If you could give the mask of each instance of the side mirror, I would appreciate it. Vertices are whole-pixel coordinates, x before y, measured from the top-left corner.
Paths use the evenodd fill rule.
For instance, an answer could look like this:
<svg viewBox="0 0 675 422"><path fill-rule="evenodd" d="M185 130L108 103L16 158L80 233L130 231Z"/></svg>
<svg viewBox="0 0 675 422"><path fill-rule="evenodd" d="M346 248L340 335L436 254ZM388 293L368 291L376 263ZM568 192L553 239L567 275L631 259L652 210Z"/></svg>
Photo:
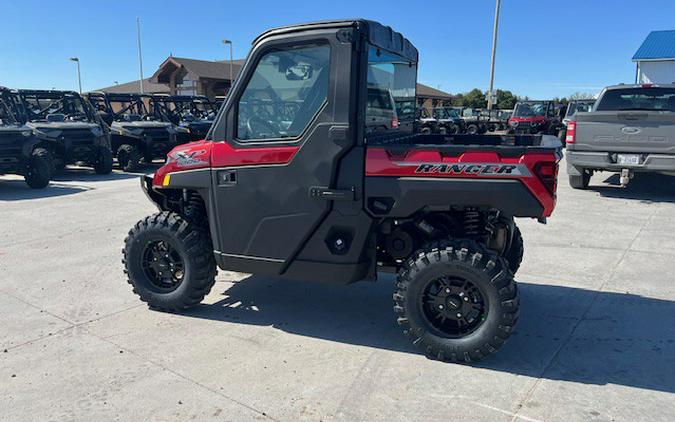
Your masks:
<svg viewBox="0 0 675 422"><path fill-rule="evenodd" d="M296 64L287 68L285 72L285 76L287 80L295 80L293 81L307 80L311 78L313 74L313 69L311 65L307 64Z"/></svg>

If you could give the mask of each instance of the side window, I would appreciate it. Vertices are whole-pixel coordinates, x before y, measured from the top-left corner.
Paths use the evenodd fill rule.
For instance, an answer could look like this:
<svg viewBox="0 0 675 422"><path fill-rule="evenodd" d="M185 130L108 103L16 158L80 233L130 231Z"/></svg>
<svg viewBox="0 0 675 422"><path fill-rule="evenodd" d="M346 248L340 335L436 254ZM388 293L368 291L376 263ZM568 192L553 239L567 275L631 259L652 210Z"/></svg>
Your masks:
<svg viewBox="0 0 675 422"><path fill-rule="evenodd" d="M309 45L300 47L270 51L262 56L238 102L237 131L237 139L241 141L294 138L302 133L327 100L330 65L330 47L326 45Z"/></svg>

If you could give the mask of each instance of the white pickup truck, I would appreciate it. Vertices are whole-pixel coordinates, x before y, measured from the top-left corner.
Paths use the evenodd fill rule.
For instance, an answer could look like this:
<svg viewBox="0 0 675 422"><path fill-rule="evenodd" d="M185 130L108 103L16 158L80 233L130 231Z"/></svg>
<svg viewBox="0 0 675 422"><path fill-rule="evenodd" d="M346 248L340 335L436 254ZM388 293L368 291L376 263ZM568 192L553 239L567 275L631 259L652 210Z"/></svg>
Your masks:
<svg viewBox="0 0 675 422"><path fill-rule="evenodd" d="M605 88L590 112L578 112L569 121L566 135L567 151L567 163L570 185L576 189L584 189L588 187L591 177L595 171L608 171L620 173L620 182L624 187L637 172L655 172L675 175L675 85L617 85Z"/></svg>

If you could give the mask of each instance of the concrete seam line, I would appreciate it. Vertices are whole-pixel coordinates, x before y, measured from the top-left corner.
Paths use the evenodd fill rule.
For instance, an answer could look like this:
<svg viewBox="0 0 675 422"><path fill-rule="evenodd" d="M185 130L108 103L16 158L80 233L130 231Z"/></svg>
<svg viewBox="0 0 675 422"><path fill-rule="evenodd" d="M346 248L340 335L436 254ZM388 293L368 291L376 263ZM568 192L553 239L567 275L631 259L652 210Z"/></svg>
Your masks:
<svg viewBox="0 0 675 422"><path fill-rule="evenodd" d="M632 247L644 229L653 219L656 213L656 209L645 221L617 262L604 278L601 284L591 299L589 304L568 335L552 356L541 372L532 386L527 392L519 404L517 404L516 409L511 420L513 422L520 417L518 414L521 410L534 394L546 373L555 361L563 348L567 345L581 323L589 313L606 284L612 279L621 263L632 249Z"/></svg>

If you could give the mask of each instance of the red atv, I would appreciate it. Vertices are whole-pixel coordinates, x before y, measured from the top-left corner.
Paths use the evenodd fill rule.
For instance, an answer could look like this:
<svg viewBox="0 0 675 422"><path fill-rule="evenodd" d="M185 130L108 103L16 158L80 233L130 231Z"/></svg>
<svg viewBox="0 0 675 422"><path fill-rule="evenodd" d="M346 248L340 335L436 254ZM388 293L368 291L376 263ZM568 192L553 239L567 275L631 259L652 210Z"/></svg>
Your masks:
<svg viewBox="0 0 675 422"><path fill-rule="evenodd" d="M516 105L512 115L508 121L508 132L511 134L547 134L557 136L559 131L562 126L560 115L560 108L554 101L519 101Z"/></svg>
<svg viewBox="0 0 675 422"><path fill-rule="evenodd" d="M498 350L511 334L518 318L520 301L513 274L518 270L523 254L523 240L513 217L530 217L544 221L554 210L560 143L553 137L415 134L411 125L367 129L370 113L388 105L369 100L368 89L387 90L414 103L418 52L408 40L388 27L366 20L348 20L298 25L271 30L258 37L236 83L205 141L182 145L169 152L167 163L153 175L142 178L143 189L161 211L138 222L130 231L124 249L125 270L136 294L154 308L176 312L199 303L213 286L217 268L287 278L342 283L376 279L379 272L398 272L393 298L395 315L405 334L428 355L441 360L465 362L477 361ZM290 101L297 105L291 112L286 106Z"/></svg>

